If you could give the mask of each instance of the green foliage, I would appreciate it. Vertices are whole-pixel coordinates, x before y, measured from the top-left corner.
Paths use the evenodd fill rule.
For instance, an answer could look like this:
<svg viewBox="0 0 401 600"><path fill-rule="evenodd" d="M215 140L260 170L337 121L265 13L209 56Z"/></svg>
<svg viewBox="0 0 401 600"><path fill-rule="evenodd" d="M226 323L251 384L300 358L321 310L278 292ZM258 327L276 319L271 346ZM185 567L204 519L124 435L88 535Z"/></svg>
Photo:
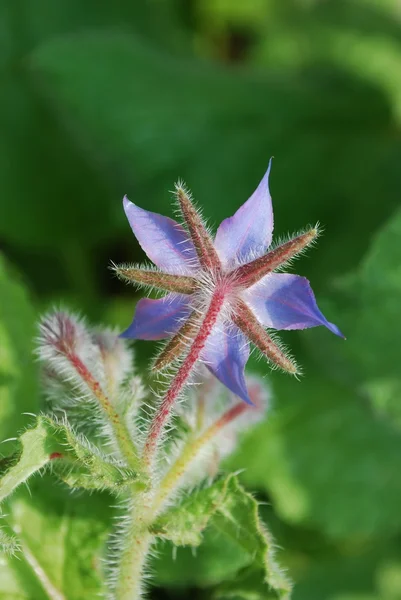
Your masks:
<svg viewBox="0 0 401 600"><path fill-rule="evenodd" d="M50 109L40 90L39 81L29 70L29 53L44 40L81 29L125 27L127 22L140 31L146 25L161 34L169 21L174 22L173 9L161 9L158 19L148 7L126 2L117 10L102 2L61 2L59 9L55 11L53 1L43 0L37 3L30 0L23 0L17 3L0 2L0 20L6 33L0 66L2 78L1 120L2 132L0 147L0 176L4 198L0 206L0 232L4 239L26 246L53 248L61 258L65 252L71 252L72 240L85 238L86 245L107 237L118 229L121 222L118 186L112 186L97 160L88 150L87 133L82 134L60 119L58 114ZM25 204L21 218L21 202Z"/></svg>
<svg viewBox="0 0 401 600"><path fill-rule="evenodd" d="M0 474L1 478L0 491L0 500L2 500L12 493L15 488L28 480L30 476L45 466L50 460L51 454L54 450L49 443L49 437L47 428L40 418L34 428L29 430L22 434L18 441L20 446L14 454L2 460ZM57 443L57 450L60 449Z"/></svg>
<svg viewBox="0 0 401 600"><path fill-rule="evenodd" d="M147 207L165 213L166 201L166 179L173 182L180 175L184 177L211 218L218 221L234 210L250 193L266 167L268 157L273 151L281 157L274 166L273 192L280 200L275 207L279 231L298 227L312 219L330 220L331 211L330 202L321 203L322 196L334 200L344 219L355 219L357 207L374 207L378 193L375 171L395 149L394 141L383 136L383 132L392 126L388 104L382 93L361 82L349 80L345 74L332 73L332 80L317 70L302 78L302 84L292 75L279 81L269 72L262 79L204 67L194 61L192 70L173 58L166 61L165 56L144 44L142 39L120 33L91 32L55 39L41 45L31 55L29 65L32 76L39 82L38 93L50 104L61 123L71 124L69 131L83 131L87 159L101 165L120 195L134 191L137 197L145 198ZM336 252L336 269L349 263L350 251L355 245L355 224L342 239L341 250ZM366 227L377 226L371 212L366 211L359 230L359 244L366 238ZM328 174L319 180L319 192L313 193L312 184L317 172ZM120 205L114 199L106 208L121 216ZM240 165L245 176L235 179L232 173L233 165ZM319 260L329 259L333 263L330 248L326 246L328 257L321 248ZM392 171L391 179L395 186L401 183L397 171ZM335 222L329 231L327 244L335 239ZM72 141L79 149L83 139L75 136ZM336 174L332 173L332 156L336 154ZM306 153L310 160L300 162L300 157ZM101 214L102 206L98 201L96 215ZM307 200L298 190L308 190ZM352 156L352 178L349 170ZM344 128L344 113L348 122Z"/></svg>
<svg viewBox="0 0 401 600"><path fill-rule="evenodd" d="M30 302L26 289L6 263L4 259L0 254L0 410L0 435L1 441L13 435L27 421L22 412L38 412L38 374L36 366L33 360L33 338L35 334L35 322L36 314Z"/></svg>
<svg viewBox="0 0 401 600"><path fill-rule="evenodd" d="M383 415L387 415L392 422L401 423L401 412L399 400L401 379L400 368L401 353L399 344L394 342L394 329L399 319L399 309L401 298L401 211L397 211L374 239L366 256L356 272L339 281L335 304L331 307L333 314L341 314L348 339L341 352L336 352L330 343L327 349L333 361L333 367L343 379L358 387L372 400L374 405Z"/></svg>
<svg viewBox="0 0 401 600"><path fill-rule="evenodd" d="M30 487L30 492L21 489L14 496L8 510L7 522L17 536L22 552L16 556L3 559L2 574L0 585L0 598L15 600L20 599L33 600L62 599L83 600L101 593L102 557L101 551L109 528L109 509L103 498L97 495L68 497L64 489L57 487L46 479L36 480ZM31 493L35 499L32 503Z"/></svg>
<svg viewBox="0 0 401 600"><path fill-rule="evenodd" d="M14 454L3 459L0 463L0 500L6 498L17 487L28 480L32 475L51 463L55 474L72 488L82 488L90 490L102 490L106 489L116 492L134 484L143 485L140 481L137 474L122 466L117 463L109 462L93 447L83 438L77 438L69 426L57 423L46 417L38 417L35 424L24 432L18 439L18 448Z"/></svg>
<svg viewBox="0 0 401 600"><path fill-rule="evenodd" d="M202 532L208 525L239 546L248 554L248 559L252 564L252 571L256 571L260 579L259 587L260 591L260 598L265 597L269 589L273 590L279 598L289 598L291 585L276 563L274 557L273 539L260 520L257 501L241 487L235 475L230 475L188 497L178 505L160 516L153 526L153 531L160 537L170 540L177 546L185 545L198 546L202 540ZM247 593L248 578L244 578L244 594Z"/></svg>
<svg viewBox="0 0 401 600"><path fill-rule="evenodd" d="M173 589L188 588L195 586L203 589L237 577L238 572L249 565L250 557L244 551L238 541L232 539L212 527L205 529L201 544L195 551L188 547L174 549L170 543L160 543L156 546L158 557L151 563L155 573L155 584Z"/></svg>
<svg viewBox="0 0 401 600"><path fill-rule="evenodd" d="M39 414L38 375L32 352L37 310L61 299L123 329L132 317L136 299L107 273L108 261L143 259L122 216L120 199L124 193L148 209L168 213L168 191L177 177L184 177L213 224L232 213L252 190L272 154L276 156L271 180L277 234L320 220L326 229L317 250L299 264L299 272L308 275L326 316L343 329L348 341L333 340L325 331L289 332L285 339L306 369L301 383L273 375L274 407L266 423L246 438L229 468L245 470L240 479L273 505L268 521L295 582L294 600L397 600L401 595L399 581L401 549L393 539L399 536L401 403L399 327L401 276L399 193L401 185L399 124L401 112L399 7L396 0L292 0L131 2L82 1L4 0L0 4L2 94L0 100L0 236L5 250L24 277L20 277L0 257L0 440L16 437L31 420L24 412ZM99 545L107 526L104 514L109 496L65 496L65 487L55 488L42 479L30 478L32 500L21 487L7 500L8 520L16 518L13 507L20 507L15 527L0 518L0 545L12 554L19 542L18 523L52 584L67 600L99 594ZM174 561L170 542L160 540L161 558L152 564L160 587L200 588L199 597L259 599L261 578L238 539L215 527L211 518L194 557L191 548L179 548ZM106 488L114 494L136 475L97 460L97 455L79 439L70 444L70 458L50 460L52 472L72 487L93 487ZM1 455L14 457L1 463L9 489L48 461L47 449L61 450L42 420L19 441L8 441L0 446ZM49 598L29 563L20 555L1 564L0 599L39 600ZM147 366L152 349L138 342L136 349L138 361ZM27 434L38 437L32 457L22 453ZM92 550L89 536L102 521L102 533L94 534ZM64 567L56 550L65 551Z"/></svg>
<svg viewBox="0 0 401 600"><path fill-rule="evenodd" d="M398 322L401 299L401 213L397 212L377 236L358 270L340 280L326 309L346 333L347 339L343 344L336 343L321 332L311 333L309 338L313 352L327 358L326 370L332 377L306 377L301 384L278 379L276 383L276 411L266 423L246 441L240 457L231 464L247 468L243 480L252 487L265 489L274 499L276 508L283 517L291 522L313 525L334 537L388 535L401 530L399 507L401 497L400 462L401 450L400 369L400 347L394 340L394 325Z"/></svg>
<svg viewBox="0 0 401 600"><path fill-rule="evenodd" d="M264 489L273 497L275 506L281 515L290 522L309 524L335 537L351 535L358 536L387 535L401 528L400 514L398 508L401 495L401 481L397 474L401 467L401 436L392 426L374 415L365 401L342 386L326 379L314 377L311 381L306 379L302 382L282 382L277 388L277 402L280 406L271 417L250 436L244 444L240 455L232 463L246 469L242 478L251 488Z"/></svg>

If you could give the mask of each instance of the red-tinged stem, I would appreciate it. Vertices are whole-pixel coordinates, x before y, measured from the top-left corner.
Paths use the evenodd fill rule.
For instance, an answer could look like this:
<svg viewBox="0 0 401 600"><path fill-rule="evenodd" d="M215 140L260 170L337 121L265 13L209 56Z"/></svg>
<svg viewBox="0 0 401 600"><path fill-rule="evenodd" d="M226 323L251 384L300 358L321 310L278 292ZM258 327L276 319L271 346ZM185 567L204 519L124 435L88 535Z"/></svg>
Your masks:
<svg viewBox="0 0 401 600"><path fill-rule="evenodd" d="M317 237L319 231L315 228L303 234L298 236L281 245L264 255L250 262L239 267L235 272L235 278L236 282L247 287L253 285L262 279L266 275L270 273L290 260L299 253Z"/></svg>
<svg viewBox="0 0 401 600"><path fill-rule="evenodd" d="M219 432L222 429L244 413L248 410L253 410L249 405L242 401L232 407L228 410L214 423L207 429L203 435L203 437L207 437L209 439Z"/></svg>
<svg viewBox="0 0 401 600"><path fill-rule="evenodd" d="M186 223L201 264L204 268L218 270L221 264L211 238L204 225L201 218L188 195L182 187L177 186L176 191L178 200L183 217Z"/></svg>
<svg viewBox="0 0 401 600"><path fill-rule="evenodd" d="M227 411L216 421L212 424L200 435L194 440L190 440L184 447L180 455L170 469L161 482L152 507L153 514L157 514L173 492L178 486L180 481L185 474L192 463L204 446L211 441L213 437L219 433L225 427L247 411L253 408L244 402L239 402Z"/></svg>
<svg viewBox="0 0 401 600"><path fill-rule="evenodd" d="M283 352L272 339L261 325L253 313L243 301L239 301L237 307L236 313L233 317L233 321L250 340L271 362L284 370L293 374L297 373L297 367Z"/></svg>
<svg viewBox="0 0 401 600"><path fill-rule="evenodd" d="M131 440L127 427L118 414L99 383L77 354L71 350L66 353L66 357L97 400L105 413L113 429L117 443L122 454L131 468L138 469L139 463L136 450Z"/></svg>
<svg viewBox="0 0 401 600"><path fill-rule="evenodd" d="M172 408L188 379L194 367L219 316L225 297L223 290L217 290L212 297L207 311L196 336L183 363L177 372L152 422L145 446L144 451L144 462L149 468L162 433L170 415Z"/></svg>

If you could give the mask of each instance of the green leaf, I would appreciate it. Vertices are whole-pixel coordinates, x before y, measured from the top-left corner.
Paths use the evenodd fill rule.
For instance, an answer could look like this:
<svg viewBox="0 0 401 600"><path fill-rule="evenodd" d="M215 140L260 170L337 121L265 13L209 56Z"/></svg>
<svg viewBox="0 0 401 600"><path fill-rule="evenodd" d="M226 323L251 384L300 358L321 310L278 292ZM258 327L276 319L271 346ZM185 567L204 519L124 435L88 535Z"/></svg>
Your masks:
<svg viewBox="0 0 401 600"><path fill-rule="evenodd" d="M217 599L236 600L266 600L276 598L277 596L267 592L266 587L263 583L263 572L257 570L251 567L243 570L241 573L237 575L233 581L229 581L217 587L212 597Z"/></svg>
<svg viewBox="0 0 401 600"><path fill-rule="evenodd" d="M108 457L102 456L98 449L82 436L77 436L67 424L55 423L48 418L41 417L46 423L50 436L58 442L61 456L54 457L53 470L60 478L71 487L83 488L90 490L107 490L116 493L129 486L136 486L142 490L147 482L141 478L139 474L121 464L117 461L113 461Z"/></svg>
<svg viewBox="0 0 401 600"><path fill-rule="evenodd" d="M401 303L401 212L399 209L374 239L365 257L356 271L344 277L338 282L328 306L332 319L343 329L347 338L346 343L339 345L327 336L323 337L322 332L317 335L316 346L311 346L313 351L319 345L319 354L324 349L328 364L327 368L334 376L357 389L370 399L377 412L401 429L401 405L399 401L401 388L401 345L394 342L394 328L399 320L399 308Z"/></svg>
<svg viewBox="0 0 401 600"><path fill-rule="evenodd" d="M7 600L47 600L51 598L55 600L81 600L98 597L103 591L103 569L102 562L103 548L110 526L110 498L95 493L90 496L80 494L72 497L48 478L35 480L31 486L31 493L26 489L21 488L12 498L7 509L7 520L21 547L21 551L16 557L6 557L2 566L2 576L0 580L0 598Z"/></svg>
<svg viewBox="0 0 401 600"><path fill-rule="evenodd" d="M12 493L14 489L48 464L53 463L54 472L66 483L72 487L79 487L92 490L100 490L107 489L116 492L127 486L136 483L143 485L137 474L117 463L113 463L101 456L98 451L82 438L77 438L68 425L56 423L47 417L42 416L37 418L34 426L24 432L18 440L18 449L14 454L3 459L0 463L0 501Z"/></svg>
<svg viewBox="0 0 401 600"><path fill-rule="evenodd" d="M328 379L316 376L306 376L301 383L278 376L275 385L275 408L266 421L252 431L227 466L244 469L241 479L252 489L263 489L269 496L276 511L287 522L310 526L336 538L350 536L387 536L401 531L401 515L399 509L401 498L401 434L393 425L375 414L366 401L351 390Z"/></svg>
<svg viewBox="0 0 401 600"><path fill-rule="evenodd" d="M55 11L52 0L22 0L17 4L4 2L0 3L0 20L3 43L0 61L2 92L0 103L1 127L0 151L7 159L0 162L0 176L4 196L0 206L0 231L2 238L22 246L53 247L60 254L73 252L70 241L76 239L87 246L100 238L109 237L122 223L119 198L123 195L120 185L111 185L105 169L99 163L99 155L88 150L86 133L69 127L52 109L40 93L39 81L30 73L26 58L32 49L46 40L77 31L110 28L138 29L143 33L144 27L155 36L168 37L169 25L176 22L171 6L162 7L156 12L149 6L125 1L119 3L118 9L108 4L101 6L94 0L83 3L78 0L72 0ZM26 199L21 216L21 199Z"/></svg>
<svg viewBox="0 0 401 600"><path fill-rule="evenodd" d="M38 46L31 55L29 65L39 93L65 126L77 146L84 145L86 160L94 156L117 189L143 197L148 209L166 213L166 189L178 175L185 178L210 219L217 222L231 213L248 197L266 168L271 153L280 154L272 176L273 192L279 200L274 207L280 230L299 228L305 221L318 219L331 224L316 260L318 273L329 270L328 261L339 272L363 248L370 231L386 218L397 198L401 175L396 167L397 144L386 132L393 126L386 96L381 91L342 72L316 69L297 78L293 70L278 77L266 70L258 76L176 59L145 44L142 38L113 31L58 36ZM382 168L388 171L388 187L379 220L374 210L381 188L376 174ZM342 219L333 223L332 208L334 203ZM233 165L241 165L241 175L233 177ZM333 155L337 158L335 173L332 169ZM341 248L336 242L341 231Z"/></svg>
<svg viewBox="0 0 401 600"><path fill-rule="evenodd" d="M49 437L48 430L43 420L39 418L35 426L22 434L18 440L19 449L12 455L3 459L0 464L0 500L2 500L12 493L21 483L25 482L35 473L41 469L51 460L50 456L56 447L59 451L59 444L54 444Z"/></svg>
<svg viewBox="0 0 401 600"><path fill-rule="evenodd" d="M376 539L374 544L341 544L335 553L328 554L323 551L303 565L303 569L299 571L294 591L293 600L334 600L343 599L357 600L361 599L384 600L395 600L400 597L401 587L401 568L399 540L384 540Z"/></svg>
<svg viewBox="0 0 401 600"><path fill-rule="evenodd" d="M158 536L170 540L175 546L183 546L187 545L196 546L200 545L202 538L202 533L211 519L219 511L223 510L226 504L233 485L238 485L234 475L231 475L226 478L221 479L210 486L194 492L178 505L164 513L157 519L152 528L152 532Z"/></svg>
<svg viewBox="0 0 401 600"><path fill-rule="evenodd" d="M348 339L343 343L323 330L305 332L304 337L320 363L325 363L331 379L316 375L317 364L310 364L304 380L300 383L286 381L281 377L276 380L276 408L271 418L249 437L236 459L231 464L231 468L245 468L244 481L253 488L265 490L273 499L277 511L287 521L312 525L335 537L354 535L361 536L390 535L401 530L401 516L398 508L401 501L401 407L400 400L401 380L401 347L395 340L395 328L399 320L401 301L401 212L399 210L374 240L359 269L339 282L325 310L344 332Z"/></svg>
<svg viewBox="0 0 401 600"><path fill-rule="evenodd" d="M237 540L233 540L214 528L206 527L201 545L195 549L188 547L177 547L160 539L160 543L156 545L157 558L152 561L152 571L155 575L154 583L159 586L175 588L187 588L195 586L202 588L212 586L236 577L239 570L250 564L250 557L244 551Z"/></svg>
<svg viewBox="0 0 401 600"><path fill-rule="evenodd" d="M25 287L15 274L8 266L0 253L0 403L0 441L15 435L16 431L26 423L26 418L22 412L38 412L38 381L37 367L34 361L33 352L33 340L35 333L35 312L32 306ZM1 450L6 451L6 446L2 446Z"/></svg>
<svg viewBox="0 0 401 600"><path fill-rule="evenodd" d="M279 598L288 598L292 586L280 569L274 558L274 544L270 534L260 520L257 501L243 489L235 475L230 475L203 489L187 498L180 504L161 515L154 525L153 531L160 537L170 540L176 545L188 545L197 546L201 543L203 530L209 525L235 542L251 557L253 566L261 570L261 581L265 583L265 595L269 588L275 591Z"/></svg>

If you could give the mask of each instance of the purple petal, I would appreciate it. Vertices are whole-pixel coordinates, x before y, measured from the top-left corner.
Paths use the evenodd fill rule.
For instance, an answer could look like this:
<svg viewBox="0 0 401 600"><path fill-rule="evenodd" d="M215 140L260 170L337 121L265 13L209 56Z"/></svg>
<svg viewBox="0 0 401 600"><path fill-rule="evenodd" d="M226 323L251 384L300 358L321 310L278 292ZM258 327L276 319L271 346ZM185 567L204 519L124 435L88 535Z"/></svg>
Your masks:
<svg viewBox="0 0 401 600"><path fill-rule="evenodd" d="M201 356L207 367L219 380L224 385L233 393L249 404L252 404L248 394L244 374L244 368L249 356L249 344L247 340L240 330L233 325L228 325L222 324L216 327L209 337Z"/></svg>
<svg viewBox="0 0 401 600"><path fill-rule="evenodd" d="M178 274L188 271L198 266L198 260L193 244L184 228L172 219L143 209L130 202L125 195L123 202L125 212L133 232L142 248L153 263L161 269L169 273Z"/></svg>
<svg viewBox="0 0 401 600"><path fill-rule="evenodd" d="M273 228L273 215L272 204L268 182L271 164L270 160L267 172L254 193L237 211L233 216L222 221L217 231L215 242L215 246L220 258L225 265L231 267L238 262L242 262L250 256L256 257L263 254L271 244Z"/></svg>
<svg viewBox="0 0 401 600"><path fill-rule="evenodd" d="M317 306L316 300L309 282L306 278L297 275L273 273L266 276L258 283L245 292L245 298L261 323L265 326L279 330L302 329L323 325L338 336L344 337L335 324L329 323Z"/></svg>
<svg viewBox="0 0 401 600"><path fill-rule="evenodd" d="M188 305L188 297L176 294L169 294L164 297L159 299L141 299L137 304L134 318L132 323L127 330L122 333L120 337L127 338L149 340L157 340L169 337L177 331L191 312L191 310Z"/></svg>

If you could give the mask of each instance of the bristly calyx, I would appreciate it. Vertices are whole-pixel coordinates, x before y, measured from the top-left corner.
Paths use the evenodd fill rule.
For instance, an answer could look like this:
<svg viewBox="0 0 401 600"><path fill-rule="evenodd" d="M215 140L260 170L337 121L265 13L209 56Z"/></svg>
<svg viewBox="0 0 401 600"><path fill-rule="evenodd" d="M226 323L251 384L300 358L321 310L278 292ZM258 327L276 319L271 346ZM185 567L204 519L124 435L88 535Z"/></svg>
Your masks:
<svg viewBox="0 0 401 600"><path fill-rule="evenodd" d="M313 227L272 249L273 214L268 182L271 164L256 190L234 215L221 223L213 239L186 189L179 183L176 187L177 204L184 222L184 226L169 218L144 210L124 198L124 209L130 225L142 248L158 269L125 265L114 267L118 276L125 280L167 292L162 298L139 300L133 322L121 336L129 338L153 340L169 338L169 342L154 361L154 369L163 369L178 359L183 360L177 375L181 372L181 380L185 362L191 357L191 363L201 360L226 387L245 401L250 402L244 376L244 368L249 356L249 342L253 343L271 364L293 374L299 372L295 362L271 336L268 330L301 329L323 325L337 335L342 336L338 328L327 320L319 309L308 280L297 275L276 272L316 240L319 228ZM189 376L189 363L187 365L184 380Z"/></svg>

